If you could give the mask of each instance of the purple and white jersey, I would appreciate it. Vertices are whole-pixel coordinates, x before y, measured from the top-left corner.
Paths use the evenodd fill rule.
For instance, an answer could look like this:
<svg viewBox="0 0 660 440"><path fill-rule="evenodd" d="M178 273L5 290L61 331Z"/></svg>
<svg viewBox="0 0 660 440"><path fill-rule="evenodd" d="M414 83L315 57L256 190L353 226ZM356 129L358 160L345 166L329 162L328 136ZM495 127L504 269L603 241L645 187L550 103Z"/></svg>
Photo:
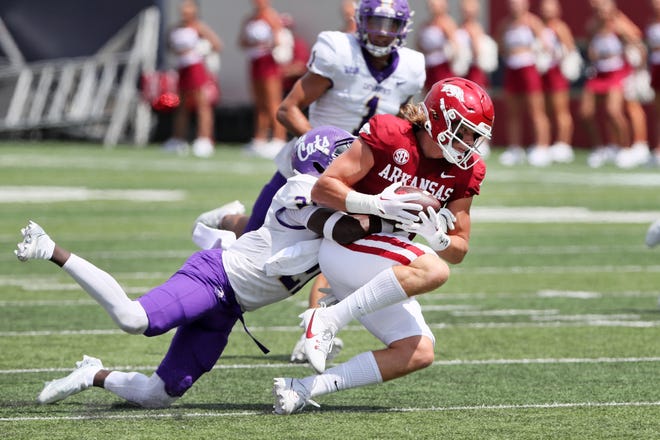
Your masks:
<svg viewBox="0 0 660 440"><path fill-rule="evenodd" d="M223 254L223 264L237 300L244 311L250 311L286 298L295 293L308 281L319 273L317 254L313 252L304 259L304 267L297 274L267 276L265 267L268 261L280 251L301 243L319 239L318 235L305 227L309 218L317 208L311 203L311 189L317 178L307 175L298 175L288 179L287 183L277 192L271 204L263 226L257 230L244 234L228 249Z"/></svg>
<svg viewBox="0 0 660 440"><path fill-rule="evenodd" d="M392 54L391 66L382 71L377 71L368 64L363 55L361 46L354 35L335 31L320 32L312 50L307 66L311 72L332 80L332 87L310 106L309 119L311 126L332 125L343 129L355 134L366 121L375 114L397 114L402 104L421 92L425 79L425 68L424 57L420 52L407 48L400 48Z"/></svg>
<svg viewBox="0 0 660 440"><path fill-rule="evenodd" d="M421 92L426 76L424 56L420 52L406 48L400 48L392 54L393 60L391 66L383 71L378 71L371 68L365 59L360 44L354 35L335 31L325 31L320 33L313 47L307 66L310 71L332 81L332 87L309 106L309 123L314 128L325 125L335 126L354 134L375 114L398 114L400 107L410 99ZM290 156L295 143L294 138L280 152L275 160L279 172L287 178L293 175L290 160Z"/></svg>

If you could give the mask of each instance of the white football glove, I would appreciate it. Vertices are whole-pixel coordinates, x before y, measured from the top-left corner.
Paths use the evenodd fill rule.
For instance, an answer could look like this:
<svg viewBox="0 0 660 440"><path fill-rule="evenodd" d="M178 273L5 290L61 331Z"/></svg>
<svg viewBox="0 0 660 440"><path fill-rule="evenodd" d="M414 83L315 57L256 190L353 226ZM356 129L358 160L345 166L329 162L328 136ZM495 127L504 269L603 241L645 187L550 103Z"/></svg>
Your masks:
<svg viewBox="0 0 660 440"><path fill-rule="evenodd" d="M359 213L372 214L404 224L409 224L418 220L418 215L407 211L412 211L416 212L422 210L422 205L410 202L418 197L416 193L396 194L395 191L398 187L402 186L402 182L396 182L384 189L381 194L373 195L369 195L353 191L349 192L345 202L348 213Z"/></svg>
<svg viewBox="0 0 660 440"><path fill-rule="evenodd" d="M427 242L432 249L436 251L441 251L447 249L451 243L451 239L447 234L448 230L453 230L455 227L454 223L456 219L452 212L444 207L438 213L428 206L427 212L419 211L419 222L411 224L396 224L397 227L407 232L421 235Z"/></svg>

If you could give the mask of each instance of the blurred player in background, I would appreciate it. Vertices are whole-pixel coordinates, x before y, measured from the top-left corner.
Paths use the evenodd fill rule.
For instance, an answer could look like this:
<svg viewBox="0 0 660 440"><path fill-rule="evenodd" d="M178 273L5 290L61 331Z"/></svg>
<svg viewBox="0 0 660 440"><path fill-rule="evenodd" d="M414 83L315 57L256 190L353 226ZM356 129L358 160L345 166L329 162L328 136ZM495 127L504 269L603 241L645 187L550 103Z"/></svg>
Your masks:
<svg viewBox="0 0 660 440"><path fill-rule="evenodd" d="M183 0L180 4L180 21L174 29L169 33L169 44L171 49L176 55L176 63L178 71L178 86L180 97L180 104L175 111L173 132L172 136L164 145L165 150L183 153L188 151L187 141L190 112L195 112L197 117L197 127L196 138L193 143L192 151L195 156L202 157L210 157L214 152L213 132L214 120L214 113L213 108L219 98L219 86L216 79L207 69L205 65L205 52L221 53L223 46L222 41L212 29L198 18L198 6L196 0ZM208 45L211 47L203 50L203 45Z"/></svg>
<svg viewBox="0 0 660 440"><path fill-rule="evenodd" d="M355 137L343 130L332 127L319 127L300 138L291 160L296 173L276 195L263 227L242 236L228 250L218 249L204 250L194 253L170 279L135 300L131 300L112 276L89 262L57 245L37 223L30 222L22 231L23 239L15 252L19 260L49 260L62 268L102 307L122 330L130 334L142 334L149 337L161 335L176 327L168 352L154 374L149 377L141 373L106 370L99 359L85 356L74 371L66 377L47 383L37 399L42 404L53 403L94 386L103 388L132 403L149 408L167 407L179 398L205 373L211 370L221 355L237 319L244 323L242 313L288 298L318 273L317 254L321 236L347 242L381 230L383 224L392 231L392 226L383 223L380 218L363 216L352 217L312 205L310 191L319 174L352 143ZM301 251L301 257L292 257L285 250L292 246Z"/></svg>
<svg viewBox="0 0 660 440"><path fill-rule="evenodd" d="M419 304L410 297L438 288L449 278L449 268L445 261L456 264L462 261L468 250L471 223L470 212L473 197L479 194L486 168L478 153L479 143L491 135L494 116L493 104L487 93L475 83L461 78L450 78L434 85L422 104L405 106L401 116L377 115L365 124L350 149L330 165L313 187L312 198L320 205L347 212L381 215L394 220L403 231L421 235L429 245L412 242L406 235L374 234L343 247L323 240L318 261L332 288L332 293L340 302L330 307L307 310L302 316L307 335L305 349L311 364L320 374L300 379L275 377L273 391L275 399L274 411L281 415L299 411L317 396L394 379L431 365L434 358L434 336L425 322ZM325 361L336 332L355 317L386 345L385 349L362 353L346 362L325 371ZM419 212L419 222L412 223L410 210L419 209L412 198L388 200L387 193L393 182L428 189L444 206L440 211Z"/></svg>
<svg viewBox="0 0 660 440"><path fill-rule="evenodd" d="M291 134L298 136L319 125L332 125L354 133L374 114L397 114L403 106L422 90L425 77L424 59L421 53L404 47L410 24L412 13L406 0L362 0L357 7L355 19L358 31L354 34L335 31L321 32L312 48L312 53L307 66L308 72L295 83L291 91L278 107L278 118ZM273 196L291 174L289 157L291 148L295 145L295 138L287 145L276 159L278 170L269 183L265 185L254 204L249 220L243 215L244 209L240 203L234 202L203 214L195 221L213 228L230 229L237 235L258 228L263 222L267 209ZM302 362L306 360L302 350L303 334L294 348L291 358L292 362ZM318 289L326 285L320 276L310 296L310 306L316 306L320 293ZM309 111L309 118L305 116L304 109Z"/></svg>

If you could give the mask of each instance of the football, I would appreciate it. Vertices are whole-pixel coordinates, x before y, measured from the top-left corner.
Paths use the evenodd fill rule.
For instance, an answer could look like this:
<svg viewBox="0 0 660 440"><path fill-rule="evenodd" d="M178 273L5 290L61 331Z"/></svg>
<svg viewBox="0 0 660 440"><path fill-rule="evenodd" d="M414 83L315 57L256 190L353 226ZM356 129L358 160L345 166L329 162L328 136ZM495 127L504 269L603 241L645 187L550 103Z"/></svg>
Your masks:
<svg viewBox="0 0 660 440"><path fill-rule="evenodd" d="M436 198L429 192L416 187L410 186L401 186L395 190L395 194L417 193L419 197L409 202L421 204L425 212L428 207L432 207L434 211L438 211L442 206L440 201Z"/></svg>

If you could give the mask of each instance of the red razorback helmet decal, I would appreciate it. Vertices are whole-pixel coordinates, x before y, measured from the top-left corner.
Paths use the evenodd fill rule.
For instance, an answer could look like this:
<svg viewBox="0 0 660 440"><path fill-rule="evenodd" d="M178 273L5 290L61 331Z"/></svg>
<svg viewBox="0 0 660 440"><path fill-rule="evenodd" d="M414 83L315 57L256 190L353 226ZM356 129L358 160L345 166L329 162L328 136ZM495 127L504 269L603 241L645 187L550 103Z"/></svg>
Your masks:
<svg viewBox="0 0 660 440"><path fill-rule="evenodd" d="M492 128L494 119L494 108L491 98L480 86L469 80L457 77L452 77L435 83L426 96L422 104L427 118L424 127L430 136L441 148L445 159L463 169L468 169L475 164L478 160L470 160L473 153L479 153L478 146L486 139L491 139ZM463 141L465 126L473 132L474 138L472 143Z"/></svg>

